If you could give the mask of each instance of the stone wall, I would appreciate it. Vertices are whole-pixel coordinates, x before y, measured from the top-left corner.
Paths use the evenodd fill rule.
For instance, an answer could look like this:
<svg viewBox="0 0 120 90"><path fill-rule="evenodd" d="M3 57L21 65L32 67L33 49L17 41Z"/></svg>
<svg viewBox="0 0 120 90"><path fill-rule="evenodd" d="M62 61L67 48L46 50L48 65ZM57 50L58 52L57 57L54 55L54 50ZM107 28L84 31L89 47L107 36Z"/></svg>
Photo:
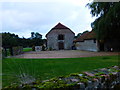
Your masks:
<svg viewBox="0 0 120 90"><path fill-rule="evenodd" d="M79 50L92 51L98 51L99 50L97 45L97 41L94 42L94 40L85 40L82 42L76 42L76 49Z"/></svg>
<svg viewBox="0 0 120 90"><path fill-rule="evenodd" d="M55 30L52 30L47 36L47 48L52 48L53 50L56 49L54 50L59 50L58 43L59 42L64 42L64 49L72 49L72 48L74 37L75 36L71 31L64 29L57 30L59 29ZM65 40L58 40L58 36L59 34L63 34L65 36L64 39Z"/></svg>
<svg viewBox="0 0 120 90"><path fill-rule="evenodd" d="M102 89L107 90L119 90L120 88L120 67L118 66L114 66L112 67L104 68L91 71L82 73L74 73L67 76L63 76L55 78L48 80L38 82L28 83L20 85L15 85L9 86L5 88L2 89L4 90L9 89L13 90L11 89L19 89L36 90L40 90L38 89L47 90L59 90L57 89L62 90L104 90Z"/></svg>

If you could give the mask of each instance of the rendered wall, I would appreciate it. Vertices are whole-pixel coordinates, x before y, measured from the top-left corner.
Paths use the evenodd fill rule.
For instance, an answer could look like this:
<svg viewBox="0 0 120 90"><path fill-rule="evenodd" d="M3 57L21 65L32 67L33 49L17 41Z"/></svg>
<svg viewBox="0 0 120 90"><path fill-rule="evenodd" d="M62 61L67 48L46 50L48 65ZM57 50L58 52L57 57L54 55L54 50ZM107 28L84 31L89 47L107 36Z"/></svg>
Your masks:
<svg viewBox="0 0 120 90"><path fill-rule="evenodd" d="M95 44L94 41L95 40L85 40L82 42L76 42L76 49L79 50L92 51L98 51L97 42L97 40Z"/></svg>
<svg viewBox="0 0 120 90"><path fill-rule="evenodd" d="M47 48L51 48L57 50L59 50L58 43L59 42L64 42L64 49L72 49L73 42L74 38L75 35L70 31L66 29L58 29L60 30L56 29L58 30L52 30L47 36ZM65 40L58 40L58 36L59 34L63 34L65 36L64 39Z"/></svg>

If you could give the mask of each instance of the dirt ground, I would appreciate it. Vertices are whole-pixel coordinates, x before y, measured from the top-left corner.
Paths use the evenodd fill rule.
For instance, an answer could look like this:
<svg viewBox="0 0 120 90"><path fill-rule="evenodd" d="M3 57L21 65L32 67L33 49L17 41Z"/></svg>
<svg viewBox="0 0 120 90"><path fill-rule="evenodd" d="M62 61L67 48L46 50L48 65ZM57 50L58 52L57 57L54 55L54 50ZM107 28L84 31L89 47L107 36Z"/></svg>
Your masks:
<svg viewBox="0 0 120 90"><path fill-rule="evenodd" d="M27 52L23 54L14 56L16 58L75 58L84 57L99 56L115 55L118 55L118 52L94 52L86 51L72 50L61 50L59 51L38 51L40 52L33 51Z"/></svg>

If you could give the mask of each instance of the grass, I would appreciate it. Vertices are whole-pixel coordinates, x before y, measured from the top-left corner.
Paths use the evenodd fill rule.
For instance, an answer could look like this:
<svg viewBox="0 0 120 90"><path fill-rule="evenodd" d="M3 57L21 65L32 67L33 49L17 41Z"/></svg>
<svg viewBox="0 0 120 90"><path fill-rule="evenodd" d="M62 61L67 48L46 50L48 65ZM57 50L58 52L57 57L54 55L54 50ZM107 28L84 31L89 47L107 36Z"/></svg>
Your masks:
<svg viewBox="0 0 120 90"><path fill-rule="evenodd" d="M32 48L23 48L23 52L27 52L32 51Z"/></svg>
<svg viewBox="0 0 120 90"><path fill-rule="evenodd" d="M17 77L14 76L16 75L21 75L23 73L27 74L41 80L44 80L64 75L67 75L71 73L80 73L85 71L89 71L95 69L107 67L109 67L113 65L118 65L118 56L98 56L96 57L90 57L74 58L75 59L71 58L57 59L22 59L12 58L8 58L4 59L2 63L3 67L3 86L10 85L10 83L16 82L19 81Z"/></svg>
<svg viewBox="0 0 120 90"><path fill-rule="evenodd" d="M7 56L11 56L9 49L7 49Z"/></svg>

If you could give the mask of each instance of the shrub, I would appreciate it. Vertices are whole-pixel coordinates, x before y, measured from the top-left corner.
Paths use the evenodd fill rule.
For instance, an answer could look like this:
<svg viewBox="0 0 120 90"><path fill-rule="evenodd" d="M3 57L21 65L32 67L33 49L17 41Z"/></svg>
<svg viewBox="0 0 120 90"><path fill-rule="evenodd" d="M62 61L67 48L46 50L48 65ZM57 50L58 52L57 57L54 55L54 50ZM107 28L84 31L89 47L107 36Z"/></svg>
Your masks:
<svg viewBox="0 0 120 90"><path fill-rule="evenodd" d="M32 51L35 51L35 46L32 46Z"/></svg>
<svg viewBox="0 0 120 90"><path fill-rule="evenodd" d="M49 49L51 52L53 50L51 46Z"/></svg>
<svg viewBox="0 0 120 90"><path fill-rule="evenodd" d="M11 48L13 49L13 55L17 55L23 53L23 47L22 46L19 46Z"/></svg>

